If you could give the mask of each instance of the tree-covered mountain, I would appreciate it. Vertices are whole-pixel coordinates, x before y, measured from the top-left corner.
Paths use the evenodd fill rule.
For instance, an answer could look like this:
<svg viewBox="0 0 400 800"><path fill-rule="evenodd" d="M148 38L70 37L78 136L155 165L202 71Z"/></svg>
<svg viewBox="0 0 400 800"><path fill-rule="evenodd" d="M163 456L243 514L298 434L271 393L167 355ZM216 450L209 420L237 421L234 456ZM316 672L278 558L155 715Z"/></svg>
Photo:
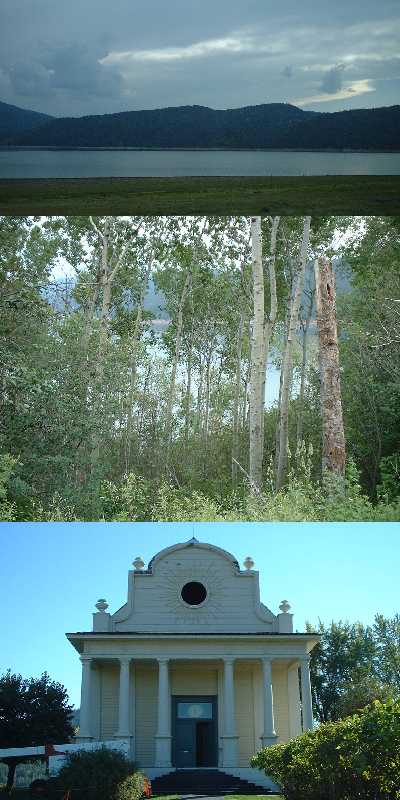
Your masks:
<svg viewBox="0 0 400 800"><path fill-rule="evenodd" d="M392 151L400 148L400 106L326 113L306 111L286 103L274 103L227 110L216 110L201 106L187 106L135 111L75 118L50 118L37 128L1 135L0 143L21 146L64 147L105 147L170 148L219 148L330 149L336 150L351 149Z"/></svg>
<svg viewBox="0 0 400 800"><path fill-rule="evenodd" d="M6 103L0 102L0 143L16 137L25 135L40 126L53 119L50 115L20 108Z"/></svg>

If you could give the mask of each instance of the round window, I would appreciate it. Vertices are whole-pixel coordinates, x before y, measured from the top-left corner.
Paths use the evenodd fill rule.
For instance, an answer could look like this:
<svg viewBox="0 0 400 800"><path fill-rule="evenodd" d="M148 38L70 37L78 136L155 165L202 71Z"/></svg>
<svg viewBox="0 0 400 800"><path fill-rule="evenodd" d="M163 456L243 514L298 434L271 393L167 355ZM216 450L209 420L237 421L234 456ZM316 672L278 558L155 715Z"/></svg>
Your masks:
<svg viewBox="0 0 400 800"><path fill-rule="evenodd" d="M207 591L205 587L202 583L194 581L190 581L184 585L181 591L181 596L184 602L190 605L194 606L199 605L204 602L207 596Z"/></svg>

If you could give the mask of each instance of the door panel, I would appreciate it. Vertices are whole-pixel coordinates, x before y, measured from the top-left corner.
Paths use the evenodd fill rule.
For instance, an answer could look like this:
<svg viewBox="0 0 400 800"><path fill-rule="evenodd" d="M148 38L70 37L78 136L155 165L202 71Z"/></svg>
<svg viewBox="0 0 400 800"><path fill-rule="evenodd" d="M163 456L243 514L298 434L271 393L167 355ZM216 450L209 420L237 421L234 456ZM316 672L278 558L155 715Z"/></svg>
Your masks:
<svg viewBox="0 0 400 800"><path fill-rule="evenodd" d="M179 724L176 725L175 736L175 765L178 767L192 767L196 766L196 723L192 720L179 720Z"/></svg>
<svg viewBox="0 0 400 800"><path fill-rule="evenodd" d="M201 697L178 697L174 696L172 702L173 765L177 767L200 767L217 766L218 759L217 736L217 698L213 696Z"/></svg>

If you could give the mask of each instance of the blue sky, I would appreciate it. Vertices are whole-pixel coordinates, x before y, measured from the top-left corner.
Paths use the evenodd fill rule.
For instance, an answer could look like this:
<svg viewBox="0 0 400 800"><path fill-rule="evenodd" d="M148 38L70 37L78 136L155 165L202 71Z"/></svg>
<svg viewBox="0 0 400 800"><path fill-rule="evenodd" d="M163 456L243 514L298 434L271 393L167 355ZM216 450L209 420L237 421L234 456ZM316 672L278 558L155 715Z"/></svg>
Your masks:
<svg viewBox="0 0 400 800"><path fill-rule="evenodd" d="M67 687L72 702L79 705L80 665L78 655L65 638L65 631L91 630L91 615L98 597L106 597L112 614L126 601L128 571L134 558L140 554L146 563L160 549L195 536L201 541L211 542L233 553L241 564L247 555L252 556L259 571L262 601L276 613L281 599L287 599L292 605L295 629L302 630L306 619L314 622L346 619L370 623L376 611L390 616L399 611L400 525L393 523L123 523L1 523L0 528L0 599L2 614L0 673L9 668L26 676L39 675L45 670Z"/></svg>

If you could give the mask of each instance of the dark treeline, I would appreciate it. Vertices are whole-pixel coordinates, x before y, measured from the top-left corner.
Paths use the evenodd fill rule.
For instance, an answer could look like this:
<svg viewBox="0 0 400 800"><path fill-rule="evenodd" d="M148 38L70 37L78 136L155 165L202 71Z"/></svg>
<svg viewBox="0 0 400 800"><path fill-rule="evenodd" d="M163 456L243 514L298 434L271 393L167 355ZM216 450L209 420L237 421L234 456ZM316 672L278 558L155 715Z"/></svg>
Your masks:
<svg viewBox="0 0 400 800"><path fill-rule="evenodd" d="M41 218L3 217L0 221L1 430L0 495L2 519L399 519L400 362L398 324L400 289L398 219L389 218L284 218L70 217Z"/></svg>
<svg viewBox="0 0 400 800"><path fill-rule="evenodd" d="M39 116L21 109L19 115L14 107L0 104L0 143L23 146L84 147L195 148L256 148L313 150L312 149L389 151L400 150L400 106L332 112L320 112L306 111L290 104L274 103L227 110L216 110L201 106L186 106L161 109L132 111L75 118L45 118L40 122Z"/></svg>

